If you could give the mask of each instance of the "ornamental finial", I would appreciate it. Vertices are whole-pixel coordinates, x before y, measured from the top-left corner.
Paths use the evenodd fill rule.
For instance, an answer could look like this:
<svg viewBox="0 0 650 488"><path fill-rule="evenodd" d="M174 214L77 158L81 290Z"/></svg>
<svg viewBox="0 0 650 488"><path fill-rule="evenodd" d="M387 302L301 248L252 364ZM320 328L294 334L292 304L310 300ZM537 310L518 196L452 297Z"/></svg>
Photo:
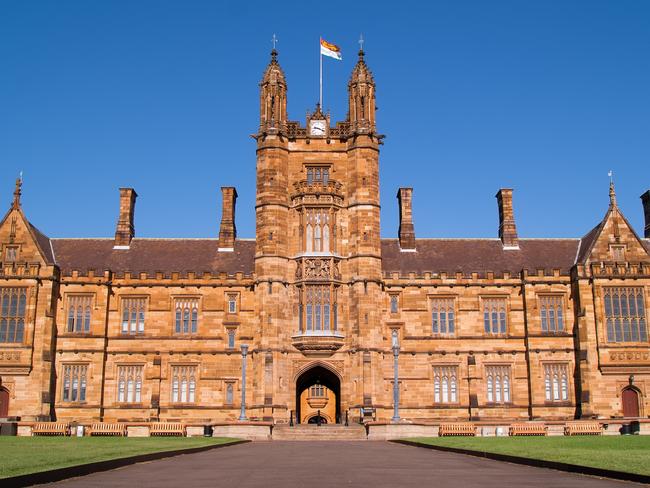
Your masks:
<svg viewBox="0 0 650 488"><path fill-rule="evenodd" d="M14 196L12 208L19 208L20 206L21 191L22 183L22 173L21 171L19 178L16 179L15 186Z"/></svg>
<svg viewBox="0 0 650 488"><path fill-rule="evenodd" d="M610 206L617 206L616 197L614 184L613 175L613 171L611 170L607 173L610 178L609 194L610 202Z"/></svg>

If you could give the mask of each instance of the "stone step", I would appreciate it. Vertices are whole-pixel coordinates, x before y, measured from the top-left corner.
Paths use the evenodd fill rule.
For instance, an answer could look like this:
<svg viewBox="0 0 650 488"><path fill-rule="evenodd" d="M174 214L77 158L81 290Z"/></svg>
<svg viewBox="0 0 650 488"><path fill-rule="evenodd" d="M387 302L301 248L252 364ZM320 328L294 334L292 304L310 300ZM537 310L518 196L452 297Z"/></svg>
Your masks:
<svg viewBox="0 0 650 488"><path fill-rule="evenodd" d="M357 425L355 426L331 425L323 425L319 427L314 425L299 425L294 427L282 426L275 426L271 435L274 440L366 440L366 435L365 427Z"/></svg>

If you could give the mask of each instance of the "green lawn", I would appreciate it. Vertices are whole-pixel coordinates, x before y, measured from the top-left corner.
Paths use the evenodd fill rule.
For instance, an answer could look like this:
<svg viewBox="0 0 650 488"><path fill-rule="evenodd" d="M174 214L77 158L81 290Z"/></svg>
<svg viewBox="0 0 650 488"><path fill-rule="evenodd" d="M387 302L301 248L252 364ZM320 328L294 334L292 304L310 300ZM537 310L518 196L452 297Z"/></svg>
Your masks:
<svg viewBox="0 0 650 488"><path fill-rule="evenodd" d="M578 436L574 437L473 437L413 438L407 440L427 444L509 455L599 468L645 475L650 475L650 436Z"/></svg>
<svg viewBox="0 0 650 488"><path fill-rule="evenodd" d="M193 437L189 438L167 437L138 438L100 437L20 437L0 436L0 478L15 476L71 466L156 452L177 450L231 442L236 439Z"/></svg>

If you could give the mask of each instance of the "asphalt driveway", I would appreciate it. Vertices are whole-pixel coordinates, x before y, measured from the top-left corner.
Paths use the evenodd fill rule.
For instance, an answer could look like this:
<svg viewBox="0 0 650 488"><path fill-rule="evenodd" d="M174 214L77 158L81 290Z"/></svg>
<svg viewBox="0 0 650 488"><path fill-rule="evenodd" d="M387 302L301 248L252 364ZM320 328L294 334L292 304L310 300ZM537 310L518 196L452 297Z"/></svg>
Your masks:
<svg viewBox="0 0 650 488"><path fill-rule="evenodd" d="M381 488L408 487L587 487L591 488L631 486L635 484L590 477L455 454L383 442L294 442L271 441L249 443L144 463L42 486L72 487L178 488L219 487L266 488L307 486L311 488L348 486Z"/></svg>

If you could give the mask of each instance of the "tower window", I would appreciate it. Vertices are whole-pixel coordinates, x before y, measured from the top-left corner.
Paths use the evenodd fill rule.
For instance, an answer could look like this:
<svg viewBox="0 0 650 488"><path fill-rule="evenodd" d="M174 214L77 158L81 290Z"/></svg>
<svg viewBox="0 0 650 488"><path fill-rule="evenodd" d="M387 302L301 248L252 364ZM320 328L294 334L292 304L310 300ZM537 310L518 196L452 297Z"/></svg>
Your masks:
<svg viewBox="0 0 650 488"><path fill-rule="evenodd" d="M317 209L307 209L305 213L305 248L306 252L326 253L330 252L331 246L331 229L333 217L328 209L315 208Z"/></svg>
<svg viewBox="0 0 650 488"><path fill-rule="evenodd" d="M238 311L237 303L238 301L238 294L236 293L229 293L225 296L227 296L227 310L229 314L236 314Z"/></svg>
<svg viewBox="0 0 650 488"><path fill-rule="evenodd" d="M309 185L316 184L321 184L326 185L329 180L329 167L317 166L312 167L306 167L307 178L307 182Z"/></svg>
<svg viewBox="0 0 650 488"><path fill-rule="evenodd" d="M337 316L335 310L336 310L335 291L331 289L329 285L311 285L305 287L304 292L303 304L302 308L305 316L303 322L305 327L304 332L308 334L318 334L327 333L332 330L336 330L337 324L336 325Z"/></svg>

